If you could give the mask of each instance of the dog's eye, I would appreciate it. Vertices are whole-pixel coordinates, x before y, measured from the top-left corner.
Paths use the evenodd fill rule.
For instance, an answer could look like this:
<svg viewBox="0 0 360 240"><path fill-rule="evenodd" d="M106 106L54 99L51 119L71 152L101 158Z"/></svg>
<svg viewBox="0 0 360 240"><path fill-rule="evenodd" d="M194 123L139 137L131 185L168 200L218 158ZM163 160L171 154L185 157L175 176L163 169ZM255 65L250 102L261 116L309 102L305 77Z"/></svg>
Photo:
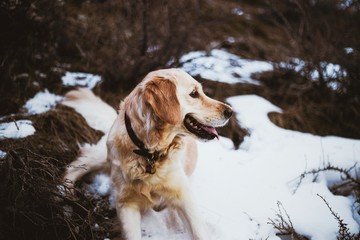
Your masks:
<svg viewBox="0 0 360 240"><path fill-rule="evenodd" d="M190 94L191 97L194 98L198 98L199 97L199 93L195 88Z"/></svg>

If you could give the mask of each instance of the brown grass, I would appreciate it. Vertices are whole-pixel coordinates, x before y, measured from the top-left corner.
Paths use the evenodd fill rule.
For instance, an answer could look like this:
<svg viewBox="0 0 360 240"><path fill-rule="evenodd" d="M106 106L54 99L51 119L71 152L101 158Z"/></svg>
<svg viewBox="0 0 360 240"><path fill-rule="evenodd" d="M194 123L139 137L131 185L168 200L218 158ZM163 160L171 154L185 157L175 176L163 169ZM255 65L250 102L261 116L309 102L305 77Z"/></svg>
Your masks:
<svg viewBox="0 0 360 240"><path fill-rule="evenodd" d="M88 225L83 221L91 205L89 200L78 203L61 195L58 187L61 183L61 178L65 168L78 154L78 144L86 142L93 143L97 142L102 134L88 127L84 119L71 109L64 107L59 107L42 115L27 118L32 120L37 133L26 138L16 140L8 139L0 141L0 149L8 153L5 158L0 160L0 195L0 202L1 206L0 213L0 224L1 228L0 237L4 239L47 239L51 238L60 239L69 238L73 233L75 226ZM71 219L64 218L63 208L64 204L70 204L76 211L76 215ZM80 232L76 235L83 236L84 232ZM4 119L8 121L14 119Z"/></svg>
<svg viewBox="0 0 360 240"><path fill-rule="evenodd" d="M344 96L342 94L326 88L322 88L292 70L277 69L276 71L262 74L259 78L266 87L257 93L266 98L283 109L283 113L270 113L269 116L272 121L279 126L288 129L311 133L324 136L327 135L333 135L351 138L360 138L360 129L357 124L360 120L360 103Z"/></svg>

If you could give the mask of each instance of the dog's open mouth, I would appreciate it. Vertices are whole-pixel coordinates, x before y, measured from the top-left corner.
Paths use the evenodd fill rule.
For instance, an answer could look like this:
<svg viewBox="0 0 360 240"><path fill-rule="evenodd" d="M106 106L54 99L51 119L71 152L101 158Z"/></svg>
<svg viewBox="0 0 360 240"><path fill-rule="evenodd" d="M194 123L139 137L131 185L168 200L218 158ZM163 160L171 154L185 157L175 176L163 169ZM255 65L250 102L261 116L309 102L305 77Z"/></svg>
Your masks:
<svg viewBox="0 0 360 240"><path fill-rule="evenodd" d="M194 134L198 137L202 139L211 140L215 138L219 139L218 133L214 127L204 125L200 123L191 116L188 114L185 116L184 125L187 129L189 131Z"/></svg>

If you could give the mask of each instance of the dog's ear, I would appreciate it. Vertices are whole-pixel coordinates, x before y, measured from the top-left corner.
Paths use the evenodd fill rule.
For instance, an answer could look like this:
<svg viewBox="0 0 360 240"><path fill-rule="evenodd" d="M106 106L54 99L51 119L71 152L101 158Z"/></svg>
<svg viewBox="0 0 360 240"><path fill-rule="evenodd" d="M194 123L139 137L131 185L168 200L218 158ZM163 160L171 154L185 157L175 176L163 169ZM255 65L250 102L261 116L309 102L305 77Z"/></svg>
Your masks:
<svg viewBox="0 0 360 240"><path fill-rule="evenodd" d="M146 102L150 105L157 116L162 120L167 123L174 125L178 124L180 121L180 105L176 93L176 85L171 81L165 78L161 77L155 77L145 85L144 96Z"/></svg>

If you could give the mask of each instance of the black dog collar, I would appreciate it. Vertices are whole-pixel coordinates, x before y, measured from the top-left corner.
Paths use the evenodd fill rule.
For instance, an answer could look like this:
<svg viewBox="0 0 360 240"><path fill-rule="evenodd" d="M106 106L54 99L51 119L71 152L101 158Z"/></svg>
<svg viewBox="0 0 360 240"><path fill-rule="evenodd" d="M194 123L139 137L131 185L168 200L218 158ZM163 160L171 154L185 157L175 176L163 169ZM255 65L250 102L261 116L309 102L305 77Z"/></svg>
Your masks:
<svg viewBox="0 0 360 240"><path fill-rule="evenodd" d="M150 153L150 150L146 148L144 143L138 138L133 129L131 125L131 122L128 116L125 111L125 121L126 129L130 138L134 144L139 148L132 151L134 152L134 153L143 157L147 160L147 163L145 172L150 174L154 174L156 172L155 163L159 158L160 154L159 151L155 151L152 153Z"/></svg>

